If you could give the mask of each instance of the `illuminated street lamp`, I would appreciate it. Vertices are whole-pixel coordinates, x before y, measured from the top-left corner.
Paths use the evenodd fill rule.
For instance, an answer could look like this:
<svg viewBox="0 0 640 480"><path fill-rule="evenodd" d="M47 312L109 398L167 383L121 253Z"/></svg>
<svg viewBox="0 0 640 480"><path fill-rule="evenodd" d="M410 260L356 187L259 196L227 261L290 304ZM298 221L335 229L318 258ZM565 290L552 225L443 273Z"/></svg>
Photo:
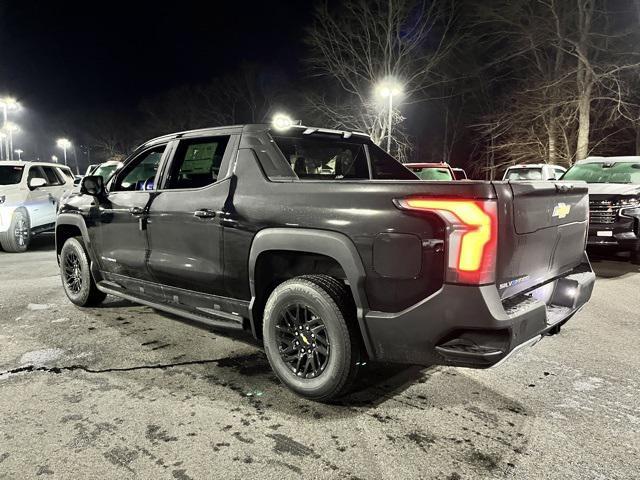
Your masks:
<svg viewBox="0 0 640 480"><path fill-rule="evenodd" d="M58 163L58 157L56 155L52 155L51 158L52 162L57 163Z"/></svg>
<svg viewBox="0 0 640 480"><path fill-rule="evenodd" d="M15 123L9 122L5 122L3 129L8 136L7 147L7 158L11 161L13 158L13 134L18 132L20 129Z"/></svg>
<svg viewBox="0 0 640 480"><path fill-rule="evenodd" d="M18 159L19 161L22 160L21 156L23 152L23 150L21 149L17 149L13 151L18 155Z"/></svg>
<svg viewBox="0 0 640 480"><path fill-rule="evenodd" d="M57 140L57 146L62 149L63 149L64 157L64 161L65 167L67 164L67 149L71 147L71 143L68 139L64 138L61 138Z"/></svg>
<svg viewBox="0 0 640 480"><path fill-rule="evenodd" d="M392 127L393 101L393 97L401 95L403 92L403 87L397 80L391 79L387 79L377 84L376 91L378 95L384 98L388 98L388 121L387 144L387 151L389 154L391 149Z"/></svg>

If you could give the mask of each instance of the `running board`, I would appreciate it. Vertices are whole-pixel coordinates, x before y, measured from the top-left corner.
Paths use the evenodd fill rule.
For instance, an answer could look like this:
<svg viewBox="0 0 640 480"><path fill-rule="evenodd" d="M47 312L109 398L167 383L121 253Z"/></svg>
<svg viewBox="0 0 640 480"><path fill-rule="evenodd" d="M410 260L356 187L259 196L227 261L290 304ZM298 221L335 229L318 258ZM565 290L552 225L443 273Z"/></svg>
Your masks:
<svg viewBox="0 0 640 480"><path fill-rule="evenodd" d="M100 283L96 286L102 292L140 304L147 306L181 317L213 327L220 328L238 330L243 330L243 321L242 317L229 321L230 314L220 315L224 312L206 311L209 315L222 317L219 319L215 319L192 313L182 309L170 306L166 304L150 301L109 288Z"/></svg>

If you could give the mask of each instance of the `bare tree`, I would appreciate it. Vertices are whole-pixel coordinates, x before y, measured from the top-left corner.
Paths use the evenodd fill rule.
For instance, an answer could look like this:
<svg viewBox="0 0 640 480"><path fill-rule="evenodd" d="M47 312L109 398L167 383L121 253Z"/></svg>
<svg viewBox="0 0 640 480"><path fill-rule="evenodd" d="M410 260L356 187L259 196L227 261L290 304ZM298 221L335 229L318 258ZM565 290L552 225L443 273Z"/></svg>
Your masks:
<svg viewBox="0 0 640 480"><path fill-rule="evenodd" d="M497 54L487 67L503 76L499 81L500 108L488 112L479 127L485 137L491 139L489 150L499 158L496 167L516 162L544 161L569 165L605 145L616 122L628 112L629 101L624 86L629 72L637 72L639 64L635 53L625 46L638 28L630 28L623 15L604 0L514 0L478 4L475 28L481 42ZM595 131L598 135L597 141L591 141Z"/></svg>
<svg viewBox="0 0 640 480"><path fill-rule="evenodd" d="M398 0L348 0L333 12L325 1L316 9L314 22L308 33L307 42L311 49L308 63L313 74L324 79L333 80L341 91L329 101L326 95L307 96L308 103L325 117L332 119L336 125L366 131L377 144L388 135L389 130L402 121L403 117L396 106L390 125L385 106L375 94L376 84L386 79L395 79L403 85L404 102L417 102L426 100L432 87L443 83L447 80L438 70L453 48L453 39L450 35L454 18L454 1ZM401 131L393 139L395 152L406 150L406 138Z"/></svg>

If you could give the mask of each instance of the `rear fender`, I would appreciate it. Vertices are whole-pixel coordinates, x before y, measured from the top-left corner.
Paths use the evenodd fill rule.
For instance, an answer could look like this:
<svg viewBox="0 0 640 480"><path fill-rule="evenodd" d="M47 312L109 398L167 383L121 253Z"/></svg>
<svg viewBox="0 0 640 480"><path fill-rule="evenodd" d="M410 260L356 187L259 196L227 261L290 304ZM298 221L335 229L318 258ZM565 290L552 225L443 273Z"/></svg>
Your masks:
<svg viewBox="0 0 640 480"><path fill-rule="evenodd" d="M296 251L322 255L332 258L342 267L347 279L355 302L358 322L367 352L370 356L373 352L371 348L368 332L364 320L364 315L369 309L365 289L365 270L356 248L351 240L345 235L335 232L311 229L289 228L269 228L260 231L255 237L252 244L249 259L249 277L251 296L250 309L250 318L252 333L257 337L256 324L254 317L256 297L255 267L259 256L264 252L273 251Z"/></svg>

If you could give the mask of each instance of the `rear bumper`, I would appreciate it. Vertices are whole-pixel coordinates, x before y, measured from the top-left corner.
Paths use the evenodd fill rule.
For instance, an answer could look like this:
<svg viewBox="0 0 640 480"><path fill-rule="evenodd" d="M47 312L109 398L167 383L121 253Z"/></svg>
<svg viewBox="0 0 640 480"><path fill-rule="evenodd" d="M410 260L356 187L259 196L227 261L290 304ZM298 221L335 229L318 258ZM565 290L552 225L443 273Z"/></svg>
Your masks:
<svg viewBox="0 0 640 480"><path fill-rule="evenodd" d="M431 365L435 364L482 368L491 367L503 361L512 353L524 345L536 343L540 338L565 322L590 299L595 281L595 276L585 255L585 261L574 270L525 294L521 294L506 301L500 299L495 285L476 287L445 284L441 290L419 303L404 311L398 313L370 312L365 315L365 324L374 352L374 360L413 364Z"/></svg>

